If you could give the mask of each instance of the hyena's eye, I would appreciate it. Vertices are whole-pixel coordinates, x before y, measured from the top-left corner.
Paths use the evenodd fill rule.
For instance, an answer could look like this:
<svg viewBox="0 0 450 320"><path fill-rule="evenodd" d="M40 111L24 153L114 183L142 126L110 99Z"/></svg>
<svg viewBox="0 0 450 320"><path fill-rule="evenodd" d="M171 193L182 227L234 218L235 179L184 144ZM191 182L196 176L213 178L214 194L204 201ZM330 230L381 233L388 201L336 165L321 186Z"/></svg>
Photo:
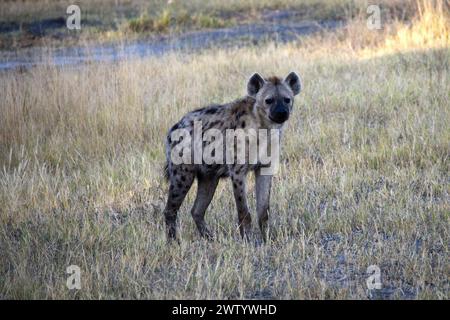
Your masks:
<svg viewBox="0 0 450 320"><path fill-rule="evenodd" d="M291 100L290 98L284 98L284 102L287 104L290 104Z"/></svg>
<svg viewBox="0 0 450 320"><path fill-rule="evenodd" d="M273 103L274 102L274 98L267 98L266 100L265 98L265 103L269 105Z"/></svg>

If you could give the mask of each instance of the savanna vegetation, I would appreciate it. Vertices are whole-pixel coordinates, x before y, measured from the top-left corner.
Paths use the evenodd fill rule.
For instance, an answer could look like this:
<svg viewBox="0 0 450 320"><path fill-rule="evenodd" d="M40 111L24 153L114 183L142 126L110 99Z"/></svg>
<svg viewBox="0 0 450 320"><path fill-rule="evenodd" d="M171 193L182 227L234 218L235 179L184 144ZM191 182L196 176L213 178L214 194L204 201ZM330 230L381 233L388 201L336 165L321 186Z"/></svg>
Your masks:
<svg viewBox="0 0 450 320"><path fill-rule="evenodd" d="M366 0L253 0L246 1L236 0L227 1L213 0L206 1L196 0L80 0L73 3L65 0L5 0L0 3L0 49L22 48L34 46L64 46L91 43L106 43L144 39L194 30L211 29L258 23L277 23L281 21L293 23L306 20L323 20L347 21L365 14L370 1ZM377 2L382 9L383 19L405 21L411 20L418 8L415 0L381 0ZM66 11L70 4L77 4L81 11L82 31L70 30L66 28L66 19L69 15ZM286 13L274 18L271 13Z"/></svg>
<svg viewBox="0 0 450 320"><path fill-rule="evenodd" d="M401 299L449 299L449 291L450 129L450 23L446 3L427 1L411 3L412 13L407 23L395 18L378 31L367 29L365 11L348 19L347 27L285 43L272 42L239 48L213 49L187 54L174 51L162 56L73 66L39 65L28 69L0 71L0 298L93 299L149 298L222 299L234 298L315 299ZM253 73L285 75L295 69L303 78L304 89L295 102L294 113L285 132L280 171L274 179L270 217L271 237L265 245L240 240L230 181L221 182L205 218L218 239L212 242L200 239L189 212L196 190L190 192L179 213L180 244L166 245L163 211L168 184L163 178L165 133L185 113L206 104L226 102L244 95L247 78ZM216 10L221 13L241 6L250 11L267 6L296 6L296 1L252 1L244 5L237 1L211 1L203 10ZM0 5L3 16L26 16L41 8L30 1L12 1L10 8ZM66 267L77 264L81 270L81 290L68 290ZM366 284L368 266L380 267L382 290L369 290ZM203 8L203 2L192 0L177 4L184 8ZM255 211L253 179L249 186L251 210ZM139 1L116 1L141 9ZM64 1L43 1L59 7ZM329 3L345 6L349 1L335 1ZM316 0L302 3L307 9Z"/></svg>

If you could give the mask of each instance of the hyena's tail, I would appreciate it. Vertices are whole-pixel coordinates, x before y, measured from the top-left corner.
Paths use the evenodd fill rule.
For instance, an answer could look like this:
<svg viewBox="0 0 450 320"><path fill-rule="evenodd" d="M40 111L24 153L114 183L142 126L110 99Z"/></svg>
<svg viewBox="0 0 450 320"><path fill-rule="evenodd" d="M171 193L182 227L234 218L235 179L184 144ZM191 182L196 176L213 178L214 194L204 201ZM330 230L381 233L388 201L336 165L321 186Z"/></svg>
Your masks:
<svg viewBox="0 0 450 320"><path fill-rule="evenodd" d="M170 152L170 144L169 137L167 137L165 144L165 148L166 160L163 171L164 177L166 181L169 181L170 176L169 171Z"/></svg>
<svg viewBox="0 0 450 320"><path fill-rule="evenodd" d="M165 181L169 181L169 166L167 162L166 163L164 166L164 178L167 180Z"/></svg>

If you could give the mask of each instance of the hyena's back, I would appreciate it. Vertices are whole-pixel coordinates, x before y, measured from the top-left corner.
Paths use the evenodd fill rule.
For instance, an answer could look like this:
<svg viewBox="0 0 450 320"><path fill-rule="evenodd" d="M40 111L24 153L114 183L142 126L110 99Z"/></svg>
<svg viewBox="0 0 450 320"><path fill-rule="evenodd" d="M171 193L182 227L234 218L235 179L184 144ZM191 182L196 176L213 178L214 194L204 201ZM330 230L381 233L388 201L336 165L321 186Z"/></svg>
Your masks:
<svg viewBox="0 0 450 320"><path fill-rule="evenodd" d="M182 141L175 141L171 138L171 134L176 130L181 129L187 130L192 138L194 134L194 123L201 124L201 134L210 129L215 129L220 131L225 138L227 129L247 129L253 127L252 121L250 116L254 102L254 99L250 97L245 98L238 100L229 104L221 105L213 105L193 111L187 114L169 130L166 142L166 152L167 162L165 168L165 175L168 178L177 173L177 166L180 170L191 171L199 178L208 176L225 177L229 176L228 167L225 163L225 159L219 164L215 163L207 164L203 162L200 164L194 164L193 157L191 157L191 164L174 165L171 160L171 151ZM207 147L209 142L203 141L203 148ZM225 156L225 149L222 154ZM225 147L225 140L223 144Z"/></svg>

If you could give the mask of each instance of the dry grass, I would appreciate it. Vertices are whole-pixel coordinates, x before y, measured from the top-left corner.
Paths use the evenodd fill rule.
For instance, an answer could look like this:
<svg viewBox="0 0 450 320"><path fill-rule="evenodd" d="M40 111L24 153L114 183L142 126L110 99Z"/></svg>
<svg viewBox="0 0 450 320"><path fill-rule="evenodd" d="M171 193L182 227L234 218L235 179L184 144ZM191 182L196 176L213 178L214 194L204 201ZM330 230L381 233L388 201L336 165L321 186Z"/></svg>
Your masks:
<svg viewBox="0 0 450 320"><path fill-rule="evenodd" d="M38 67L22 72L2 72L0 76L0 298L282 298L363 298L372 297L449 299L449 271L448 257L450 200L449 195L450 45L432 46L441 37L428 30L421 45L400 43L396 51L384 52L389 45L377 40L369 45L353 38L350 27L341 33L306 39L302 43L237 49L208 51L194 55L169 54L165 57L86 65L82 67ZM281 171L275 179L271 214L272 240L261 246L240 242L229 182L222 182L207 214L207 220L219 238L215 243L199 239L189 211L193 195L191 191L179 214L181 242L179 246L166 246L162 212L167 186L162 176L164 134L185 112L205 104L228 101L244 94L245 80L255 70L265 74L286 74L291 70L299 70L305 85L287 129L283 149ZM381 268L382 292L367 292L366 268L374 264ZM66 267L73 264L81 267L82 290L69 291L66 287ZM388 39L407 31L383 30L374 38ZM371 32L361 27L360 32L370 36Z"/></svg>
<svg viewBox="0 0 450 320"><path fill-rule="evenodd" d="M149 38L156 35L177 33L192 30L219 28L249 23L268 23L265 14L279 10L291 13L291 21L318 20L349 20L359 16L366 16L366 9L371 2L367 0L255 0L248 1L234 0L229 1L213 0L177 0L168 5L168 0L80 0L75 3L81 8L81 30L75 31L65 28L67 1L59 0L7 0L0 3L0 51L33 46L59 46L82 45L90 43L126 41ZM393 19L408 20L418 8L413 0L380 0L376 2L381 6L383 19L388 20ZM51 27L48 22L52 19L59 23L57 27Z"/></svg>
<svg viewBox="0 0 450 320"><path fill-rule="evenodd" d="M157 14L168 9L180 12L186 11L190 13L200 12L205 13L220 13L225 14L235 12L255 12L264 9L302 9L312 15L327 13L336 17L345 15L350 12L355 14L357 10L364 10L371 1L365 0L304 0L300 2L296 0L251 0L247 1L235 0L224 1L218 0L210 0L206 2L202 0L175 0L169 4L167 0L80 0L76 2L87 15L96 15L102 18L122 18L144 12L151 14ZM68 5L66 0L5 0L0 3L0 15L4 20L27 21L50 17L64 15ZM407 0L379 0L379 4L384 7L395 8L399 11L403 6L407 11L415 1Z"/></svg>

